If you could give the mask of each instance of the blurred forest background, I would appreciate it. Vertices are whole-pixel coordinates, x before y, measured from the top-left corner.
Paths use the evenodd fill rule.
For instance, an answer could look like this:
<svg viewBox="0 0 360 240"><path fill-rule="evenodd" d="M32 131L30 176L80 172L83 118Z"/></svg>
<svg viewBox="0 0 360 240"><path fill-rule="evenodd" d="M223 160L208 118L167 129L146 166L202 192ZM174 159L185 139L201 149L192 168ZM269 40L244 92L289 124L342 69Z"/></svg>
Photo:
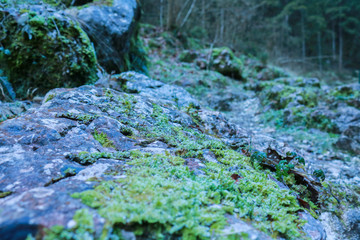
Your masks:
<svg viewBox="0 0 360 240"><path fill-rule="evenodd" d="M334 72L355 74L360 65L360 21L359 17L360 5L358 0L139 0L143 6L143 22L152 24L174 32L180 37L199 39L199 44L205 44L211 46L227 46L238 52L244 53L258 58L265 63L269 61L274 64L300 71Z"/></svg>

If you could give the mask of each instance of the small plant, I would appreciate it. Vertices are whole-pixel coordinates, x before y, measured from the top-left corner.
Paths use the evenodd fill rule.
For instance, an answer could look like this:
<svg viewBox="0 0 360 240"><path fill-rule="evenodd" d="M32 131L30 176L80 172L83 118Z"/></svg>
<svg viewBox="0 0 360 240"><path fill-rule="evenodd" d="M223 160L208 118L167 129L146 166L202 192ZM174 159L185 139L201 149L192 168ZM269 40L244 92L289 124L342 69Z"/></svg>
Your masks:
<svg viewBox="0 0 360 240"><path fill-rule="evenodd" d="M200 125L201 125L202 121L201 117L199 116L199 112L198 107L195 106L194 103L190 103L188 107L186 108L186 112L190 115L195 123L195 124Z"/></svg>
<svg viewBox="0 0 360 240"><path fill-rule="evenodd" d="M250 161L253 166L254 162L258 162L261 163L265 161L267 157L267 154L263 152L256 150L251 154Z"/></svg>
<svg viewBox="0 0 360 240"><path fill-rule="evenodd" d="M294 160L298 163L301 164L305 165L305 159L301 156L299 155L295 152L286 152L286 156L293 159Z"/></svg>
<svg viewBox="0 0 360 240"><path fill-rule="evenodd" d="M109 140L107 135L105 133L101 132L99 132L95 129L94 133L93 134L93 135L96 141L97 140L103 147L110 148L114 148L115 150L115 146L113 141Z"/></svg>
<svg viewBox="0 0 360 240"><path fill-rule="evenodd" d="M276 166L276 173L277 177L281 179L283 177L287 177L290 170L293 169L294 169L294 165L289 163L285 160L281 160Z"/></svg>
<svg viewBox="0 0 360 240"><path fill-rule="evenodd" d="M46 100L45 99L45 103L51 100L55 97L55 94L49 94Z"/></svg>
<svg viewBox="0 0 360 240"><path fill-rule="evenodd" d="M325 180L325 172L324 174L323 170L319 169L318 170L314 170L313 175L320 180L323 181Z"/></svg>

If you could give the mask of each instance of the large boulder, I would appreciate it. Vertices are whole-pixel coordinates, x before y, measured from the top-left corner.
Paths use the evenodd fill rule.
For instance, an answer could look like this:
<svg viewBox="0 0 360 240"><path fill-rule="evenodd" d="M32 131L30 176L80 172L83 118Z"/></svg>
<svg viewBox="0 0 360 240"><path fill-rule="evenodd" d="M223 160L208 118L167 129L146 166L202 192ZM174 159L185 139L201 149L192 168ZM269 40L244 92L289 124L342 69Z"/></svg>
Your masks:
<svg viewBox="0 0 360 240"><path fill-rule="evenodd" d="M6 5L0 9L0 17L3 21L0 27L1 31L0 65L14 89L18 97L24 97L35 89L37 89L36 93L44 94L49 90L58 87L72 87L95 82L97 78L96 58L95 51L86 33L81 29L79 24L71 18L45 4L37 5Z"/></svg>
<svg viewBox="0 0 360 240"><path fill-rule="evenodd" d="M137 34L138 34L137 25L140 18L140 8L139 3L135 0L114 0L112 1L105 1L105 3L100 5L95 2L80 8L73 8L67 11L77 18L86 32L94 43L99 63L109 72L114 71L118 73L123 71L132 69L139 71L146 72L146 64L145 53L139 40Z"/></svg>

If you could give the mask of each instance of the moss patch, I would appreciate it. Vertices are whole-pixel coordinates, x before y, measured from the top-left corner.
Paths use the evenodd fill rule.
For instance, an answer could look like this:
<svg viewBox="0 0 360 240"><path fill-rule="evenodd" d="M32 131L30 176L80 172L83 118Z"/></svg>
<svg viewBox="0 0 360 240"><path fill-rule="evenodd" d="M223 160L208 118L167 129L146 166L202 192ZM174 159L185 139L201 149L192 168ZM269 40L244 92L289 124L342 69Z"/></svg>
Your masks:
<svg viewBox="0 0 360 240"><path fill-rule="evenodd" d="M110 148L114 148L115 150L115 146L113 141L109 140L107 135L105 134L107 133L99 132L95 129L93 135L96 141L97 140L103 147Z"/></svg>
<svg viewBox="0 0 360 240"><path fill-rule="evenodd" d="M21 9L15 15L5 10L0 11L0 17L5 20L1 26L3 48L0 52L0 65L1 65L19 97L24 97L29 89L33 89L38 88L37 93L43 94L50 89L58 87L72 87L95 82L97 78L96 59L95 51L88 37L78 24L69 19L63 18L59 18L44 11L42 14L25 9ZM20 17L23 22L18 22Z"/></svg>
<svg viewBox="0 0 360 240"><path fill-rule="evenodd" d="M79 209L75 214L73 219L76 223L75 226L70 229L66 229L62 226L55 226L45 231L46 236L45 234L44 240L54 240L77 239L94 239L93 233L95 232L94 227L94 223L93 218L88 209Z"/></svg>
<svg viewBox="0 0 360 240"><path fill-rule="evenodd" d="M134 231L137 236L146 236L157 239L171 237L180 237L184 239L209 239L212 235L219 239L229 237L222 235L222 229L227 225L225 214L233 214L244 219L252 220L257 228L273 236L285 236L289 239L301 238L300 227L302 223L295 214L300 208L295 197L291 195L289 191L282 190L273 182L267 178L267 174L254 170L241 169L236 172L243 178L235 181L231 176L233 172L228 170L225 164L207 163L204 175L196 175L182 164L181 158L163 155L152 155L139 153L133 154L128 164L134 166L128 170L125 179L114 181L103 182L93 190L73 194L73 197L81 199L83 203L93 208L111 224L123 229ZM248 165L248 159L233 151L229 150L223 152L222 162L227 162L231 165ZM120 235L120 230L114 229L113 234Z"/></svg>
<svg viewBox="0 0 360 240"><path fill-rule="evenodd" d="M12 194L12 192L10 191L5 191L7 192L0 191L0 198L4 198Z"/></svg>

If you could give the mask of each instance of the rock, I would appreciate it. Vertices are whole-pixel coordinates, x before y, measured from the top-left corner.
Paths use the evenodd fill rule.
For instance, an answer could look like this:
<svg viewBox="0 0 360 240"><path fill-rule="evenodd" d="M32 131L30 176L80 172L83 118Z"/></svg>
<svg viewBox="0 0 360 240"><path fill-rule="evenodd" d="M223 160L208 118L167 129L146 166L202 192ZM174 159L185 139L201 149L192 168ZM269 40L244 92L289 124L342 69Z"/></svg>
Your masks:
<svg viewBox="0 0 360 240"><path fill-rule="evenodd" d="M1 26L1 30L7 34L2 38L1 57L0 61L2 65L7 67L3 69L9 81L12 85L18 97L25 97L30 92L36 91L37 94L44 94L51 89L65 86L72 87L95 82L97 78L96 58L95 51L86 33L80 28L79 24L64 14L45 4L39 5L28 5L6 6L0 10L0 17L5 20Z"/></svg>
<svg viewBox="0 0 360 240"><path fill-rule="evenodd" d="M267 66L269 67L264 68L258 72L256 78L259 80L264 81L273 80L277 78L284 77L289 77L289 75L287 72L280 68L276 67L271 67Z"/></svg>
<svg viewBox="0 0 360 240"><path fill-rule="evenodd" d="M4 121L8 119L14 118L27 111L32 105L29 101L18 101L20 102L8 103L0 103L0 122Z"/></svg>
<svg viewBox="0 0 360 240"><path fill-rule="evenodd" d="M345 106L347 105L343 106L340 105L337 109L336 111L336 115L334 118L334 120L338 127L340 131L340 132L344 132L348 127L350 125L354 125L357 123L356 122L360 121L360 110L355 108L356 107Z"/></svg>
<svg viewBox="0 0 360 240"><path fill-rule="evenodd" d="M348 126L343 132L342 134L338 140L335 144L338 148L349 152L355 154L360 154L360 121L356 122L354 122L349 125Z"/></svg>
<svg viewBox="0 0 360 240"><path fill-rule="evenodd" d="M241 80L243 79L242 74L241 75L242 71L243 64L240 59L236 57L232 51L228 48L226 47L222 47L224 48L216 48L212 49L210 66L216 71L226 76L228 76L236 79Z"/></svg>
<svg viewBox="0 0 360 240"><path fill-rule="evenodd" d="M133 93L138 93L143 96L145 96L156 99L161 99L175 102L179 107L188 107L191 103L195 107L199 107L199 102L187 92L187 91L180 87L164 84L159 81L153 80L141 74L134 72L127 72L119 75L119 77L114 81L121 82L126 82L123 86L126 92ZM113 88L119 90L121 89L115 88ZM115 84L112 85L115 86Z"/></svg>
<svg viewBox="0 0 360 240"><path fill-rule="evenodd" d="M310 88L308 87L316 88L320 88L321 86L320 80L316 78L304 78L300 77L296 78L290 78L283 77L279 78L276 78L274 81L279 83L288 85L296 87L305 87Z"/></svg>
<svg viewBox="0 0 360 240"><path fill-rule="evenodd" d="M360 84L348 84L350 85L345 85L339 86L334 89L330 92L330 96L334 99L331 99L332 101L337 102L344 102L350 106L360 109Z"/></svg>
<svg viewBox="0 0 360 240"><path fill-rule="evenodd" d="M232 105L237 103L238 102L246 100L248 96L239 91L240 92L235 92L232 90L228 90L226 91L225 91L221 94L217 94L217 92L214 93L210 92L206 97L207 101L207 105L213 109L220 111L231 111L233 107Z"/></svg>
<svg viewBox="0 0 360 240"><path fill-rule="evenodd" d="M58 230L52 228L52 233L75 234L78 228L90 225L77 224L76 216L83 216L91 226L84 231L97 237L104 233L103 227L110 223L108 215L97 208L109 204L110 197L99 205L95 205L98 197L114 192L121 192L117 186L110 186L121 180L126 181L133 174L138 174L131 169L146 167L144 162L137 166L135 161L163 161L167 162L150 163L152 167L165 165L174 170L166 172L167 180L159 182L159 186L167 181L177 181L185 177L190 181L194 178L202 178L214 181L223 174L232 175L226 170L247 174L258 174L253 180L246 178L246 186L251 183L258 186L261 178L273 191L265 194L259 193L263 197L276 193L279 199L269 205L269 212L262 217L269 222L268 214L278 214L272 209L286 196L281 210L285 209L284 214L296 214L298 205L296 199L286 190L277 188L276 184L252 167L244 160L245 156L230 149L231 143L246 144L252 141L247 132L238 126L231 123L220 113L206 110L196 105L195 100L182 89L152 80L143 75L130 72L122 74L113 80L121 83L118 90L92 86L84 86L73 89L54 89L45 96L43 103L38 109L34 109L15 119L8 120L0 124L0 207L2 211L0 218L0 231L10 238L16 238L18 233L23 233L19 238L28 234L41 233L37 229L50 228L56 225L66 226ZM245 223L233 214L232 218L227 218L229 228L223 229L222 234L239 233L238 226L245 227L240 231L251 236L264 236L249 223ZM286 146L282 145L275 149L275 140L271 139L265 142L263 137L255 137L254 145L268 149L272 148L270 156L287 156ZM220 211L224 206L216 194L208 202L219 202L210 206L215 211ZM88 200L81 198L81 194L96 194L94 187L100 185L104 187L100 195L94 195ZM222 189L221 185L209 185L205 181L195 185L196 189L213 186ZM206 169L210 166L222 166L221 173L213 175L212 170ZM129 239L133 239L136 233L124 227L124 234ZM243 200L252 205L251 197L258 199L259 195L251 196L252 189ZM228 166L227 161L235 161L232 157L226 158L227 154L232 154L238 160L234 166ZM156 176L142 180L143 176L131 179L147 183ZM108 211L108 213L123 214L121 210ZM234 208L228 205L224 214ZM148 226L148 222L144 221L138 226ZM123 86L128 86L133 93L124 93L128 88ZM236 186L226 184L230 191ZM171 190L164 185L168 196ZM308 181L305 186L312 186L312 182ZM185 163L188 168L178 168ZM262 200L261 207L269 201ZM280 160L271 157L270 161ZM230 197L224 202L232 201ZM258 206L256 212L262 211ZM297 225L292 221L292 227ZM152 219L159 219L154 215ZM18 228L18 232L11 231ZM202 198L207 198L207 193ZM253 221L259 218L261 213Z"/></svg>
<svg viewBox="0 0 360 240"><path fill-rule="evenodd" d="M325 227L329 240L343 239L350 240L356 240L360 238L360 212L358 208L350 209L345 212L342 219L338 217L334 214L327 212L321 214L320 219Z"/></svg>
<svg viewBox="0 0 360 240"><path fill-rule="evenodd" d="M313 110L307 118L307 125L308 127L312 127L323 130L329 132L336 133L340 133L343 127L339 125L338 121L334 120L336 119L336 114L332 111L327 108L318 108L314 110Z"/></svg>
<svg viewBox="0 0 360 240"><path fill-rule="evenodd" d="M303 228L304 228L305 232L309 234L310 239L315 240L326 240L327 238L326 232L324 228L321 224L321 222L317 220L308 213L304 212L300 212L299 214L303 220L307 221L307 222Z"/></svg>
<svg viewBox="0 0 360 240"><path fill-rule="evenodd" d="M186 50L184 51L180 54L178 58L179 58L179 61L184 62L190 63L195 61L199 56L199 53L195 51L191 50Z"/></svg>
<svg viewBox="0 0 360 240"><path fill-rule="evenodd" d="M114 0L112 4L90 4L78 10L74 9L67 10L78 19L94 44L96 51L98 60L101 66L105 68L106 71L110 73L113 71L118 73L126 70L130 70L130 67L138 71L146 72L146 64L145 53L141 46L141 44L138 40L136 25L140 18L140 7L136 0Z"/></svg>

